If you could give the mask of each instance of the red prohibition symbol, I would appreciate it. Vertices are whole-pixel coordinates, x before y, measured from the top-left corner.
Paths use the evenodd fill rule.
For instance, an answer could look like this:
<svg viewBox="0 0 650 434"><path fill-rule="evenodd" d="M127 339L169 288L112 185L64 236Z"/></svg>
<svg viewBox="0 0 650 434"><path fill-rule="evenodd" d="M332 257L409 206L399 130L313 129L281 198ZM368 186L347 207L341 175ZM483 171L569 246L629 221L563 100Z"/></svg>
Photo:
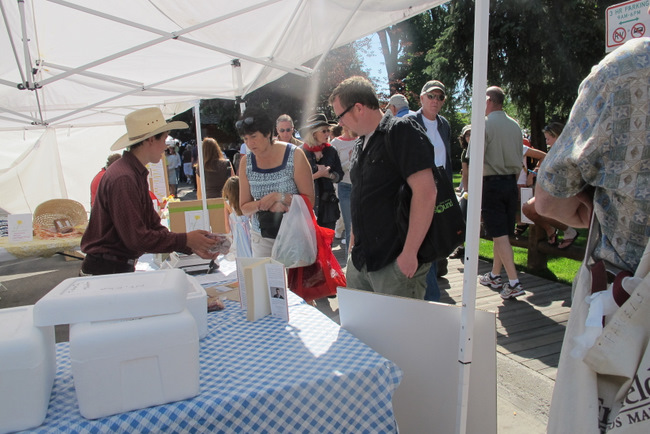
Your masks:
<svg viewBox="0 0 650 434"><path fill-rule="evenodd" d="M634 38L638 38L644 36L645 32L646 29L644 24L642 23L637 23L632 27L631 32L631 36Z"/></svg>
<svg viewBox="0 0 650 434"><path fill-rule="evenodd" d="M617 28L613 33L613 38L614 42L619 43L625 40L626 34L626 30L623 28Z"/></svg>

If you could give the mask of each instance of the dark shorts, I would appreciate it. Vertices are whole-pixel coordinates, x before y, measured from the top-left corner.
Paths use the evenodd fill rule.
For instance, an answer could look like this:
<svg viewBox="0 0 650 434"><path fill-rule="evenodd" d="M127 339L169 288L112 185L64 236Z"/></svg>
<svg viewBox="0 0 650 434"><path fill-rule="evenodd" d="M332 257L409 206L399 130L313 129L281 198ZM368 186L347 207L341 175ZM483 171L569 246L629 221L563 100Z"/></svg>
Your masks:
<svg viewBox="0 0 650 434"><path fill-rule="evenodd" d="M81 275L102 275L122 273L131 272L135 272L135 261L128 262L124 260L110 259L106 258L101 255L87 254L84 259L81 269Z"/></svg>
<svg viewBox="0 0 650 434"><path fill-rule="evenodd" d="M481 214L484 226L489 236L494 238L506 235L513 235L516 219L516 215L519 204L517 183L515 175L497 175L495 176L484 176L483 181L482 208Z"/></svg>

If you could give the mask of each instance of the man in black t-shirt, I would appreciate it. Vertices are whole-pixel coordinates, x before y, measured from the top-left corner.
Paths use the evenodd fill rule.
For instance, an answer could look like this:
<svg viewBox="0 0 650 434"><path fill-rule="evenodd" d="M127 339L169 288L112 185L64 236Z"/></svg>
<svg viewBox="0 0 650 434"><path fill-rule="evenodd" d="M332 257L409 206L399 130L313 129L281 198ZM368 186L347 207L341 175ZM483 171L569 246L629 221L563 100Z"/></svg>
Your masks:
<svg viewBox="0 0 650 434"><path fill-rule="evenodd" d="M328 100L338 118L338 123L360 136L352 153L350 174L352 182L351 200L352 234L346 275L347 287L420 299L423 298L426 285L425 277L432 263L419 263L417 257L418 250L431 223L435 205L436 189L433 177L434 156L433 149L425 132L414 119L393 117L392 112L382 113L374 88L366 78L356 76L345 80L337 86ZM407 182L413 193L411 204L408 233L404 242L399 240L396 214L397 194L400 186Z"/></svg>

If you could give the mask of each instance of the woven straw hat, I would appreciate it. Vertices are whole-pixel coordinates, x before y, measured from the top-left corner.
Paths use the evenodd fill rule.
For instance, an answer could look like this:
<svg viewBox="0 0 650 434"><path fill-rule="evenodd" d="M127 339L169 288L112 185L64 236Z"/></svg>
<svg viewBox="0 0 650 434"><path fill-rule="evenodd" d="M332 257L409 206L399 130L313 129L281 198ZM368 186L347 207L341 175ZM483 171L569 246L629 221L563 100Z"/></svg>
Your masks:
<svg viewBox="0 0 650 434"><path fill-rule="evenodd" d="M160 109L156 107L137 110L125 116L125 121L127 133L121 137L111 146L111 150L115 151L120 150L163 132L179 129L185 129L189 128L187 123L180 121L175 121L167 123Z"/></svg>
<svg viewBox="0 0 650 434"><path fill-rule="evenodd" d="M51 199L38 205L34 212L33 219L34 228L38 227L52 232L56 232L55 224L54 220L59 219L68 219L73 226L85 225L88 220L86 211L83 205L76 201L69 199Z"/></svg>

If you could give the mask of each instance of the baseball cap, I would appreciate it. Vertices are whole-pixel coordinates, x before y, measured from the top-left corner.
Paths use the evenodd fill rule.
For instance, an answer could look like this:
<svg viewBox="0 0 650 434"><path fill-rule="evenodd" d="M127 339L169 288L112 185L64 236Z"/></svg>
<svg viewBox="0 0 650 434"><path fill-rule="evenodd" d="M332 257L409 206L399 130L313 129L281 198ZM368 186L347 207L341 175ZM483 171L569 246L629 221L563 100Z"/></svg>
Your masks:
<svg viewBox="0 0 650 434"><path fill-rule="evenodd" d="M421 95L427 94L428 93L434 90L439 90L444 94L442 95L446 95L446 89L444 85L444 84L437 80L431 80L426 83L423 87L421 91Z"/></svg>

